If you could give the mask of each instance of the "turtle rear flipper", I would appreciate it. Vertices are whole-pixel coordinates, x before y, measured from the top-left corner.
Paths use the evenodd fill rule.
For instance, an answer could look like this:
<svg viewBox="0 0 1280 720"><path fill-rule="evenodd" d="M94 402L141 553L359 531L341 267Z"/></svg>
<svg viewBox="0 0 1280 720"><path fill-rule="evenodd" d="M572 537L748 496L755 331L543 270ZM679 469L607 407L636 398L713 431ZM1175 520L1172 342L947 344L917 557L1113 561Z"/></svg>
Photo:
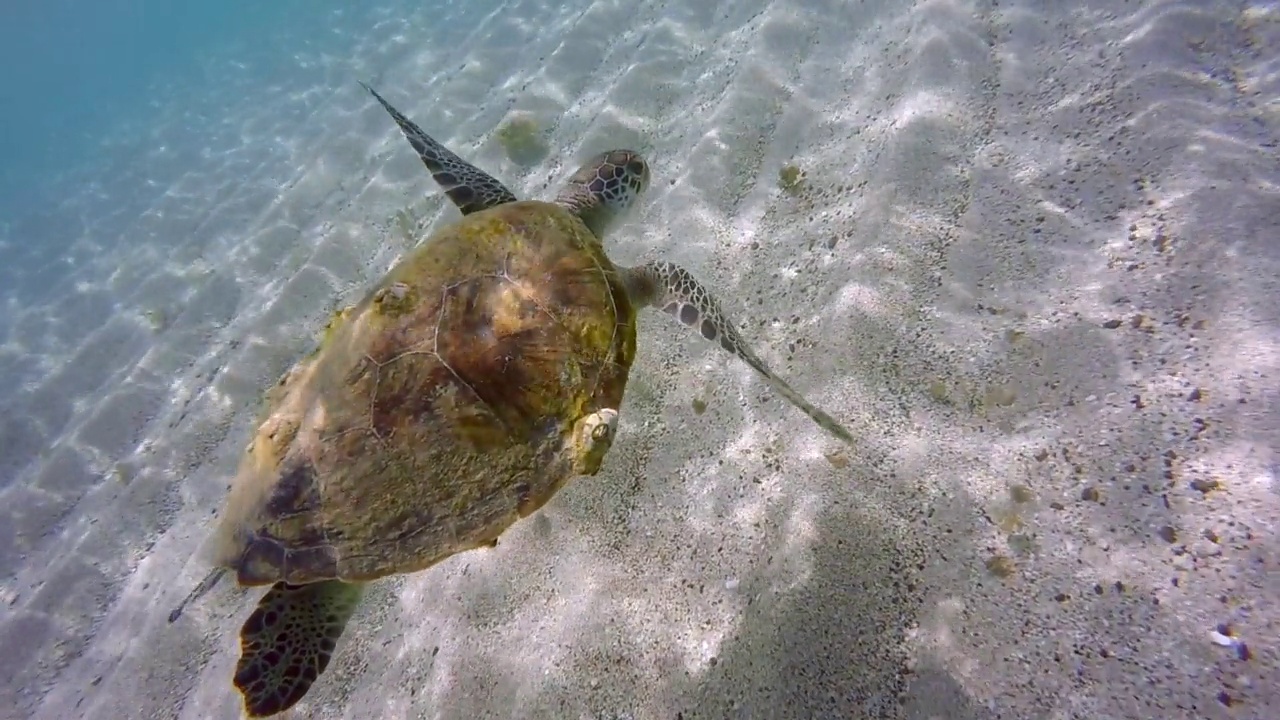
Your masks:
<svg viewBox="0 0 1280 720"><path fill-rule="evenodd" d="M633 303L659 308L708 340L716 343L723 349L737 356L755 370L780 394L817 423L822 428L846 443L853 444L853 435L830 415L805 399L755 355L723 312L714 296L685 269L668 262L655 262L620 270Z"/></svg>
<svg viewBox="0 0 1280 720"><path fill-rule="evenodd" d="M464 215L476 212L499 205L517 201L515 195L499 181L461 158L435 140L391 105L367 84L360 82L393 118L435 180Z"/></svg>
<svg viewBox="0 0 1280 720"><path fill-rule="evenodd" d="M234 683L243 696L246 712L251 717L264 717L282 712L298 702L328 665L337 642L358 604L364 589L364 585L334 580L329 580L302 585L277 583L267 592L241 628L241 657L237 664Z"/></svg>

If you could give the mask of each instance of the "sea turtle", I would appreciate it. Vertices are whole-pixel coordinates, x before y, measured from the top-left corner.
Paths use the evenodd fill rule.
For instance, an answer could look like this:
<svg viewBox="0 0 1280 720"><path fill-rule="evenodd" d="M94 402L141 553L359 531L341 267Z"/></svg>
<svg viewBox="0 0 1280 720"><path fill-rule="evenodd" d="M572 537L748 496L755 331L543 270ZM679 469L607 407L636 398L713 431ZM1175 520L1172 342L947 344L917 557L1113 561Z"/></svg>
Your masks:
<svg viewBox="0 0 1280 720"><path fill-rule="evenodd" d="M649 183L649 166L637 152L617 149L597 155L571 176L554 201L520 200L502 184L436 142L368 86L361 83L389 113L463 218L437 231L405 256L358 304L335 315L315 353L296 364L267 395L266 409L239 468L210 542L215 568L170 615L170 622L230 569L240 586L270 586L240 630L241 654L233 677L250 717L270 716L295 705L324 670L368 583L389 575L423 570L458 552L493 544L511 524L541 507L572 477L596 474L615 436L624 389L636 351L636 308L657 307L749 364L783 395L835 436L851 443L849 431L797 394L750 351L709 292L681 267L664 262L622 268L609 261L601 242L607 228L630 207Z"/></svg>

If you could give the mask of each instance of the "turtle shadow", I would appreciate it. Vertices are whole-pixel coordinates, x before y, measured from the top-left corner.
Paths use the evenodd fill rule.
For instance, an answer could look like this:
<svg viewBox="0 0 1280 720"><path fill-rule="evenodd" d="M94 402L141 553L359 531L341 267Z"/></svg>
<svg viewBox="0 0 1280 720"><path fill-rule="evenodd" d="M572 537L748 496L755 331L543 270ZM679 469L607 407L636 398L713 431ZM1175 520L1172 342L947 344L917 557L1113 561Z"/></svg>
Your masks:
<svg viewBox="0 0 1280 720"><path fill-rule="evenodd" d="M785 591L766 590L780 580L766 565L740 582L747 599L741 609L735 634L723 642L713 658L698 671L669 679L658 702L668 717L693 718L822 717L896 718L900 699L912 677L906 646L907 633L914 627L924 599L923 573L932 555L920 537L904 526L887 522L883 510L862 506L856 495L834 491L817 502L823 508L813 522L811 542L804 554L807 570L804 581ZM886 480L875 473L850 473L844 478L854 485Z"/></svg>

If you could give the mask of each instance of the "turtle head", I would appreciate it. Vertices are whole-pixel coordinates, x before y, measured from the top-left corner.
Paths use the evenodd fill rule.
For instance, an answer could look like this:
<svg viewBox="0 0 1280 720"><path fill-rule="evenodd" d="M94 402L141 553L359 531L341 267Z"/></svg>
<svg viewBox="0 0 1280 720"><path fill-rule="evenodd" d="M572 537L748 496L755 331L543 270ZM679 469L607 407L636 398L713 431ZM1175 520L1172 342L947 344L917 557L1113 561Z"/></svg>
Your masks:
<svg viewBox="0 0 1280 720"><path fill-rule="evenodd" d="M570 177L557 197L556 202L578 215L598 238L602 238L610 225L630 208L641 193L648 187L650 176L649 165L638 152L620 149L602 153L594 157L582 166Z"/></svg>

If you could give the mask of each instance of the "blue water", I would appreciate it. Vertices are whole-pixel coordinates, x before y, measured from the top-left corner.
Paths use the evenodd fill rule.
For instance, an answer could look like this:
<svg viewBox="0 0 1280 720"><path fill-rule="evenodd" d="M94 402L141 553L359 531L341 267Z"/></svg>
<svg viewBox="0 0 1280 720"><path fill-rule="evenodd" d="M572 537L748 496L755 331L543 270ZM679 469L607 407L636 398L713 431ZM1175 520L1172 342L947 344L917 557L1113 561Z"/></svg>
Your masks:
<svg viewBox="0 0 1280 720"><path fill-rule="evenodd" d="M349 67L354 56L378 54L354 49L376 23L407 14L403 2L353 8L338 0L204 3L131 0L24 2L0 12L0 178L0 296L27 306L39 304L66 282L69 270L122 243L146 242L136 235L136 222L184 177L195 173L209 188L236 184L237 167L209 162L209 157L256 146L251 155L259 170L286 150L260 139L244 140L242 119L280 95L279 109L267 122L303 124L325 96L286 97L292 92L355 82L360 72ZM271 191L256 194L257 202L270 203ZM196 213L207 203L183 204ZM303 133L275 132L281 139ZM172 232L161 241L183 240Z"/></svg>
<svg viewBox="0 0 1280 720"><path fill-rule="evenodd" d="M326 3L305 3L295 0L266 3L241 0L211 3L156 0L12 0L0 12L0 68L4 68L0 100L0 217L17 214L43 192L47 202L50 181L85 163L93 163L101 157L103 140L113 137L124 127L145 124L147 115L172 87L200 85L212 61L236 45L247 45L300 12L324 12Z"/></svg>

